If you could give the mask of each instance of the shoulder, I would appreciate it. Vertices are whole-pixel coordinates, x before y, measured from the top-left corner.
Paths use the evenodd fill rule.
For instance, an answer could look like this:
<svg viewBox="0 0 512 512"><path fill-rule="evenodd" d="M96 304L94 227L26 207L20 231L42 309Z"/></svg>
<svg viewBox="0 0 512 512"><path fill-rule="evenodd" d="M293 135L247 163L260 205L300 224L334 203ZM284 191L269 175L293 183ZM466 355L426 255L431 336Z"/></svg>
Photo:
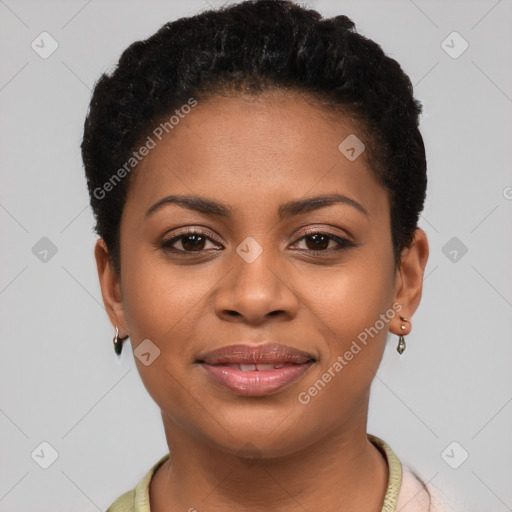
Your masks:
<svg viewBox="0 0 512 512"><path fill-rule="evenodd" d="M443 493L442 491L431 483L425 483L412 468L402 463L388 444L381 439L368 433L369 440L380 450L387 461L389 472L388 485L384 501L383 512L463 512L459 508L454 506Z"/></svg>
<svg viewBox="0 0 512 512"><path fill-rule="evenodd" d="M148 471L133 490L128 491L123 494L112 503L106 512L150 512L149 495L149 488L151 480L157 469L169 458L169 454L166 454L156 463Z"/></svg>
<svg viewBox="0 0 512 512"><path fill-rule="evenodd" d="M113 502L106 512L134 512L134 497L135 491L131 490L123 494Z"/></svg>
<svg viewBox="0 0 512 512"><path fill-rule="evenodd" d="M396 509L402 512L458 512L440 490L431 484L427 484L409 467L403 465L402 480Z"/></svg>

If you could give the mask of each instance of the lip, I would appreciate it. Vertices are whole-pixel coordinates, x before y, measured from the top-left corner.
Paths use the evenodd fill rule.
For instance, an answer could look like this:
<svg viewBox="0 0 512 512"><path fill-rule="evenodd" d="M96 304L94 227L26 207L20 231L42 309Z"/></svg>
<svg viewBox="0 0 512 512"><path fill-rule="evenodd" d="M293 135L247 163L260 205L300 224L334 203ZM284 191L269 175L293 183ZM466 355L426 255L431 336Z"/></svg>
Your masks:
<svg viewBox="0 0 512 512"><path fill-rule="evenodd" d="M278 392L300 378L312 365L316 360L311 354L288 346L275 343L269 343L261 345L246 345L242 344L223 347L200 356L196 362L202 366L213 379L236 394L247 396L262 396Z"/></svg>

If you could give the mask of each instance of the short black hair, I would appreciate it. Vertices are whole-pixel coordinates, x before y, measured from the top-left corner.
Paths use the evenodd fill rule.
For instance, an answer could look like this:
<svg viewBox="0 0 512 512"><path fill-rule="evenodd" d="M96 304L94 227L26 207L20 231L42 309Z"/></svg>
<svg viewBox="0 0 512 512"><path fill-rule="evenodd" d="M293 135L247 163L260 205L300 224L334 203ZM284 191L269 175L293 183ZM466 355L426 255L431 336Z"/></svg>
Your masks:
<svg viewBox="0 0 512 512"><path fill-rule="evenodd" d="M96 232L106 243L116 271L120 273L120 222L131 175L126 165L139 143L152 132L153 127L187 103L227 92L256 94L274 89L302 92L335 115L343 113L358 122L366 148L365 155L376 178L389 193L392 243L395 263L398 267L402 250L411 244L425 198L427 185L425 147L418 126L422 105L414 98L411 81L396 61L386 55L378 44L356 32L354 23L345 15L324 19L319 13L288 0L249 0L167 23L148 39L132 43L122 54L114 72L102 75L95 86L86 119L81 147L92 208L96 219Z"/></svg>

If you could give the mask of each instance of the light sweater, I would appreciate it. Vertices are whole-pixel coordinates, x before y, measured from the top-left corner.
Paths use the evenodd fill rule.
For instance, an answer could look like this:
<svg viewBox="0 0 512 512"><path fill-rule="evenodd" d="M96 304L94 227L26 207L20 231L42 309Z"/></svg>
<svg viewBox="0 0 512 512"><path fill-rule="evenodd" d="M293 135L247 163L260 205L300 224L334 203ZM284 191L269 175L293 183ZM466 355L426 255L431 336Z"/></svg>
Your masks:
<svg viewBox="0 0 512 512"><path fill-rule="evenodd" d="M383 503L380 512L454 512L453 508L443 499L439 493L432 488L423 484L408 467L402 467L401 462L387 443L375 436L368 434L368 438L379 450L383 455L387 463L389 471L388 483ZM151 512L149 498L149 488L151 479L156 471L169 457L169 452L159 460L146 474L134 489L123 494L108 508L107 512Z"/></svg>

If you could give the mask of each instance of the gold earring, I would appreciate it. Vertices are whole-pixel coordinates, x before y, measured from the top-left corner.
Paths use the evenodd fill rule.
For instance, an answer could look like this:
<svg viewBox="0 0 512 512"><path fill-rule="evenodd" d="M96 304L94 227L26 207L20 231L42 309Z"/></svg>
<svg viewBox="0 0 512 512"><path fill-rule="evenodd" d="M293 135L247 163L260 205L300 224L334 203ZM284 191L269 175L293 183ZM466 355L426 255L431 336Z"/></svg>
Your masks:
<svg viewBox="0 0 512 512"><path fill-rule="evenodd" d="M405 351L406 347L406 345L404 335L401 334L399 337L398 346L397 345L397 350L400 355ZM410 319L404 317L400 317L401 321L408 322L409 320ZM400 328L403 330L407 329L405 325L401 325Z"/></svg>
<svg viewBox="0 0 512 512"><path fill-rule="evenodd" d="M119 337L119 331L117 325L115 328L115 334L113 339L114 349L116 354L119 355L121 354L123 345L123 341Z"/></svg>

